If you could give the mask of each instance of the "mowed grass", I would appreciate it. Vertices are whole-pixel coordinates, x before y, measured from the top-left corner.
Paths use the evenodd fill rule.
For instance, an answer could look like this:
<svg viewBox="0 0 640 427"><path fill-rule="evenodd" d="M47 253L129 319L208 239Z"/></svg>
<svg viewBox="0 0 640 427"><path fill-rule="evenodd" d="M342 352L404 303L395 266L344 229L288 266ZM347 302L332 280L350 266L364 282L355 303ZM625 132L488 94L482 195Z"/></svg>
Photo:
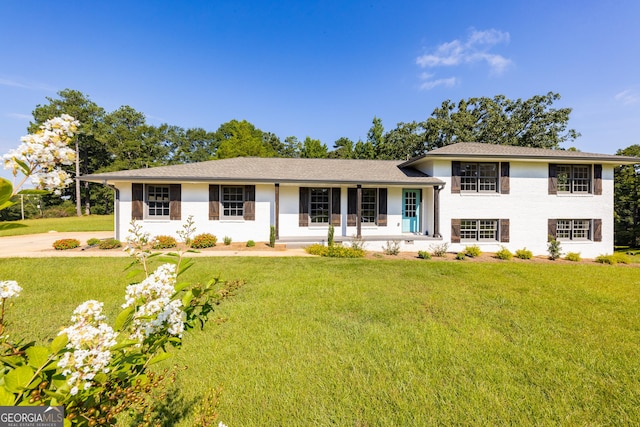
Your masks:
<svg viewBox="0 0 640 427"><path fill-rule="evenodd" d="M100 231L111 231L114 227L114 219L113 215L87 215L89 216L58 218L53 218L31 219L20 221L0 221L0 237L7 236L46 233L50 231L65 232Z"/></svg>
<svg viewBox="0 0 640 427"><path fill-rule="evenodd" d="M209 390L223 387L218 409L221 421L230 426L294 425L379 426L469 425L632 425L640 423L640 271L637 267L584 264L471 263L430 261L303 258L199 258L183 278L200 282L217 273L227 279L242 278L248 281L235 297L221 305L214 315L226 321L186 335L184 347L166 366L188 366L178 377L163 414L165 425L192 426L194 409ZM11 311L12 336L31 336L44 341L66 322L75 306L88 298L103 300L112 319L122 301L126 282L122 270L129 260L117 258L47 259L7 259L0 261L0 280L15 279L25 288Z"/></svg>

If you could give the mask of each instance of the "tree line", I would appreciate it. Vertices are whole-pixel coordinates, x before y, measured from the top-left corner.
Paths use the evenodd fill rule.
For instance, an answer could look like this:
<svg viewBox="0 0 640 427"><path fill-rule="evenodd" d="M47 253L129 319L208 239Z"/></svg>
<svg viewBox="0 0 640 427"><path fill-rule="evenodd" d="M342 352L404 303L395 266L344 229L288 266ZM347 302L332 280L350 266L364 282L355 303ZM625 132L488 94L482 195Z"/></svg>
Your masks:
<svg viewBox="0 0 640 427"><path fill-rule="evenodd" d="M354 141L347 137L339 137L329 149L326 143L308 136L301 140L296 136L288 136L283 139L271 132L259 129L246 120L232 120L222 124L214 131L201 128L185 128L164 123L156 126L147 123L145 114L126 105L108 113L79 90L66 89L57 93L57 98L47 97L47 104L36 106L28 131L33 132L46 120L62 114L69 114L81 122L76 144L79 159L78 172L82 175L94 173L169 165L245 156L270 157L404 160L456 142L477 142L554 149L561 149L561 144L575 140L581 134L567 126L572 108L554 108L553 103L560 99L560 94L551 92L526 99L509 99L502 95L464 99L457 102L446 100L423 121L399 122L393 129L385 130L381 118L374 117L365 140ZM640 243L640 225L638 203L640 172L637 166L618 168L616 175L616 231L626 241ZM100 185L83 182L83 188L68 188L63 198L77 201L76 210L80 213L80 199L84 213L109 213L113 205L112 191ZM640 146L634 145L618 152L624 155L640 155ZM42 203L55 205L60 200L48 195ZM3 215L16 215L14 210Z"/></svg>

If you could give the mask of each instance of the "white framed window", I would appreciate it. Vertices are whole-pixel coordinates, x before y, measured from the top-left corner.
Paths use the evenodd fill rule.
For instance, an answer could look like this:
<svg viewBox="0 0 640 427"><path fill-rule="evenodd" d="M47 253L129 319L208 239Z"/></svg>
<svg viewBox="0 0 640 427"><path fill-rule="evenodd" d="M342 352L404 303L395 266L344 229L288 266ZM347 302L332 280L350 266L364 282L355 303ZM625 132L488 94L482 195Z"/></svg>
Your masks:
<svg viewBox="0 0 640 427"><path fill-rule="evenodd" d="M592 221L588 219L558 219L556 225L556 238L559 240L592 240Z"/></svg>
<svg viewBox="0 0 640 427"><path fill-rule="evenodd" d="M146 195L147 199L147 216L150 218L170 218L170 185L146 185L147 193Z"/></svg>
<svg viewBox="0 0 640 427"><path fill-rule="evenodd" d="M557 165L557 189L558 193L591 193L591 169L589 165Z"/></svg>
<svg viewBox="0 0 640 427"><path fill-rule="evenodd" d="M460 239L463 241L497 241L499 237L498 232L498 220L490 219L462 219L460 222Z"/></svg>
<svg viewBox="0 0 640 427"><path fill-rule="evenodd" d="M310 205L309 210L310 223L314 224L328 224L330 219L330 188L310 188L309 201Z"/></svg>
<svg viewBox="0 0 640 427"><path fill-rule="evenodd" d="M222 198L221 202L222 206L222 216L229 218L243 218L244 214L244 187L240 186L222 186Z"/></svg>
<svg viewBox="0 0 640 427"><path fill-rule="evenodd" d="M374 188L362 188L361 215L361 223L376 224L377 212L377 190Z"/></svg>
<svg viewBox="0 0 640 427"><path fill-rule="evenodd" d="M478 163L462 162L460 164L460 188L461 192L498 192L498 163L480 162Z"/></svg>

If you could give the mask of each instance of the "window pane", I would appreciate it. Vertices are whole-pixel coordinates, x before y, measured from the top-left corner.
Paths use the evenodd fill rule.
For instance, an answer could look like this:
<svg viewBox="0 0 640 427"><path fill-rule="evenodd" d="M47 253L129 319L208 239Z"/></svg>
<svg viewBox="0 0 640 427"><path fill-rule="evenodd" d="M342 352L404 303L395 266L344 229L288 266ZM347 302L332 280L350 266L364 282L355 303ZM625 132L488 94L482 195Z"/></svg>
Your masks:
<svg viewBox="0 0 640 427"><path fill-rule="evenodd" d="M460 235L461 239L473 240L477 240L477 220L461 220Z"/></svg>
<svg viewBox="0 0 640 427"><path fill-rule="evenodd" d="M362 222L367 223L376 224L376 189L362 189L362 201L361 206Z"/></svg>
<svg viewBox="0 0 640 427"><path fill-rule="evenodd" d="M591 221L587 220L573 220L573 234L572 239L589 239L589 233L590 225Z"/></svg>
<svg viewBox="0 0 640 427"><path fill-rule="evenodd" d="M148 215L152 217L169 216L169 186L148 185L147 188L147 195Z"/></svg>
<svg viewBox="0 0 640 427"><path fill-rule="evenodd" d="M497 230L497 221L493 220L479 220L479 226L478 224L479 232L479 240L496 240Z"/></svg>
<svg viewBox="0 0 640 427"><path fill-rule="evenodd" d="M573 165L573 192L588 193L590 185L589 167L584 165Z"/></svg>
<svg viewBox="0 0 640 427"><path fill-rule="evenodd" d="M556 238L559 239L570 239L571 237L571 220L558 220L557 222L556 233Z"/></svg>
<svg viewBox="0 0 640 427"><path fill-rule="evenodd" d="M311 223L329 223L329 188L311 188L310 193L310 210L309 208Z"/></svg>
<svg viewBox="0 0 640 427"><path fill-rule="evenodd" d="M570 192L571 190L570 180L571 172L571 166L567 165L557 165L557 192Z"/></svg>
<svg viewBox="0 0 640 427"><path fill-rule="evenodd" d="M477 163L461 163L461 191L470 191L474 192L477 191L478 165Z"/></svg>
<svg viewBox="0 0 640 427"><path fill-rule="evenodd" d="M235 186L233 187L222 187L222 194L223 216L236 217L242 217L244 214L244 187Z"/></svg>
<svg viewBox="0 0 640 427"><path fill-rule="evenodd" d="M411 191L407 191L409 192L405 192L405 203L404 216L407 218L416 218L417 196L417 192Z"/></svg>

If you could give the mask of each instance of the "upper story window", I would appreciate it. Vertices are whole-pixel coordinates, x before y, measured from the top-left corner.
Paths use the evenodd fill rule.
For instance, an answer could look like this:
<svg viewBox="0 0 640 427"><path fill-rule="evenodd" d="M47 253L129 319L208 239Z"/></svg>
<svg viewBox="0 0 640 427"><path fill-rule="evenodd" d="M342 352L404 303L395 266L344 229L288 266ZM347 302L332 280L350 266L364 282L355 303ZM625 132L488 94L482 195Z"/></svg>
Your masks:
<svg viewBox="0 0 640 427"><path fill-rule="evenodd" d="M462 192L496 192L498 187L498 163L473 163L461 162L461 178L460 180Z"/></svg>
<svg viewBox="0 0 640 427"><path fill-rule="evenodd" d="M591 185L590 167L586 165L557 165L557 191L565 193L590 193Z"/></svg>
<svg viewBox="0 0 640 427"><path fill-rule="evenodd" d="M452 170L451 193L494 193L509 194L510 190L509 173L510 175L510 162L474 162L452 161Z"/></svg>
<svg viewBox="0 0 640 427"><path fill-rule="evenodd" d="M581 164L549 164L549 173L548 194L586 194L601 195L603 186L602 171L602 164L589 165Z"/></svg>

